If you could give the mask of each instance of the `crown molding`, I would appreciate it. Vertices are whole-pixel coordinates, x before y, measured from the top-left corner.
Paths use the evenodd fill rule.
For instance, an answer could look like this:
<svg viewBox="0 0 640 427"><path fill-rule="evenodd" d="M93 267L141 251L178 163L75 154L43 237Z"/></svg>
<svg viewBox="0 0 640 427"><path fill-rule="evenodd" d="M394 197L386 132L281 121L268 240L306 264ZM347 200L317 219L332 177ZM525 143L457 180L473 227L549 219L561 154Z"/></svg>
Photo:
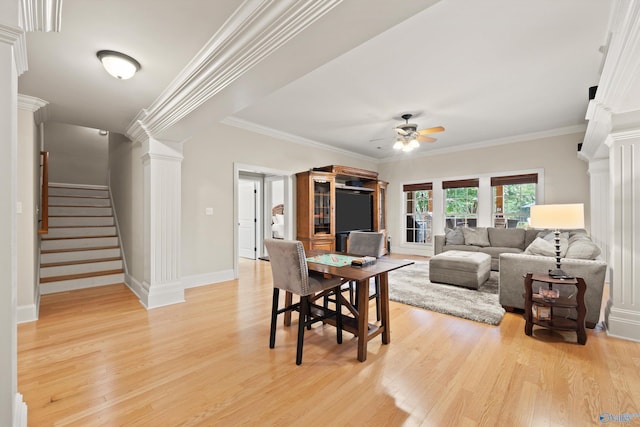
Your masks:
<svg viewBox="0 0 640 427"><path fill-rule="evenodd" d="M14 56L18 77L28 70L27 55L26 40L24 31L21 28L8 26L0 23L0 43L5 43L13 46Z"/></svg>
<svg viewBox="0 0 640 427"><path fill-rule="evenodd" d="M584 159L589 160L607 155L606 141L613 126L612 117L618 113L630 88L637 79L637 74L640 69L640 1L617 0L612 16L610 32L611 36L604 65L595 98L589 102L586 117L588 124L580 155Z"/></svg>
<svg viewBox="0 0 640 427"><path fill-rule="evenodd" d="M61 26L62 0L21 0L21 16L23 27L27 32L60 32Z"/></svg>
<svg viewBox="0 0 640 427"><path fill-rule="evenodd" d="M230 116L220 122L224 124L267 136L277 139L329 151L372 162L379 162L379 159L350 151L302 137L292 134L256 124L252 122L247 121Z"/></svg>
<svg viewBox="0 0 640 427"><path fill-rule="evenodd" d="M18 94L18 108L20 109L29 111L33 113L37 111L41 108L47 106L48 102L36 97L28 96L29 95Z"/></svg>
<svg viewBox="0 0 640 427"><path fill-rule="evenodd" d="M265 0L246 0L234 13L152 105L136 117L128 127L127 136L134 139L145 134L149 137L160 133L176 123L221 91L278 48L339 4L343 0L320 0L312 1L280 0L276 2Z"/></svg>

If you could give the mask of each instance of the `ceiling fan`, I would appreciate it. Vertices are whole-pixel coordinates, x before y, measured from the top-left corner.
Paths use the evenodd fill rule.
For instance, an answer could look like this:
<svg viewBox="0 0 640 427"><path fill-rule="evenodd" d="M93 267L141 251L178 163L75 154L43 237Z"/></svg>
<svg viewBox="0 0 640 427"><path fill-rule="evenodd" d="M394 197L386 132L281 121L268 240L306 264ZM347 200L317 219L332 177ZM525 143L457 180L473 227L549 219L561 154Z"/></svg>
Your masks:
<svg viewBox="0 0 640 427"><path fill-rule="evenodd" d="M398 125L394 128L397 134L396 141L393 148L397 150L401 150L407 152L419 147L419 142L435 142L436 139L424 135L445 131L444 127L440 126L419 130L417 130L417 124L409 123L409 119L414 115L406 113L401 116L406 122Z"/></svg>

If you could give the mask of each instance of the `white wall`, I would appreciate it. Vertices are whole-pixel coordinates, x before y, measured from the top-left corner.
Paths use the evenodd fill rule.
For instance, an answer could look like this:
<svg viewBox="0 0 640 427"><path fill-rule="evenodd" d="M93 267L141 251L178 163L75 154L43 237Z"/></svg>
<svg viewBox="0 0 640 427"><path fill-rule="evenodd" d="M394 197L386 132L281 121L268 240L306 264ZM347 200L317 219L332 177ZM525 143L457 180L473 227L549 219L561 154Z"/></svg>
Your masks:
<svg viewBox="0 0 640 427"><path fill-rule="evenodd" d="M541 203L585 203L585 223L589 225L589 195L587 169L587 163L577 158L577 144L582 141L584 134L573 134L546 138L530 141L430 156L412 156L408 154L406 159L381 163L378 170L380 178L389 182L387 202L388 232L392 239L392 251L403 253L417 253L399 246L402 239L402 184L406 183L429 182L435 179L451 179L487 174L536 169L544 169L544 186L543 191L545 198ZM441 234L442 230L435 229L433 234Z"/></svg>
<svg viewBox="0 0 640 427"><path fill-rule="evenodd" d="M98 130L74 125L52 122L46 122L44 131L45 151L50 152L49 173L50 182L59 183L85 184L94 185L107 185L108 155L108 138L98 134Z"/></svg>
<svg viewBox="0 0 640 427"><path fill-rule="evenodd" d="M234 234L233 213L233 198L234 162L293 172L299 172L315 167L333 164L354 166L376 171L376 164L358 157L279 140L222 124L216 124L196 135L185 143L182 167L182 272L183 276L230 270L233 269ZM215 206L214 216L205 216L206 206ZM295 215L294 211L286 214Z"/></svg>
<svg viewBox="0 0 640 427"><path fill-rule="evenodd" d="M117 220L128 274L141 281L144 276L143 219L143 172L141 156L142 151L140 142L133 143L123 135L110 133L109 138L109 183L114 204L114 209Z"/></svg>
<svg viewBox="0 0 640 427"><path fill-rule="evenodd" d="M34 120L34 112L20 109L18 113L18 134L17 201L21 207L21 212L17 212L18 286L18 321L24 321L35 320L37 311L38 262L39 252L37 228L39 228L38 217L40 190L40 149L37 126Z"/></svg>

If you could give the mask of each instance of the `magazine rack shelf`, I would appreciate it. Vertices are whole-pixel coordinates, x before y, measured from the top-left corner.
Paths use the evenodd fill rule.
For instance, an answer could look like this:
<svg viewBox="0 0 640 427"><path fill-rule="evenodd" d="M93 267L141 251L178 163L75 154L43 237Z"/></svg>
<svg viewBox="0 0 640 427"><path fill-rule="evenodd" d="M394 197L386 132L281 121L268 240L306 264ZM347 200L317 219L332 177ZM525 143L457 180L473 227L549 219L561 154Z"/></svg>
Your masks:
<svg viewBox="0 0 640 427"><path fill-rule="evenodd" d="M586 307L584 301L584 297L586 289L586 284L582 278L560 279L545 275L528 273L524 276L525 300L525 334L531 337L534 324L548 329L555 330L575 331L577 335L577 343L584 345L587 339L585 328ZM546 297L533 291L540 288L550 293L563 286L574 286L577 291L570 296L562 295L555 297ZM575 310L576 320L557 314L558 309L564 309Z"/></svg>

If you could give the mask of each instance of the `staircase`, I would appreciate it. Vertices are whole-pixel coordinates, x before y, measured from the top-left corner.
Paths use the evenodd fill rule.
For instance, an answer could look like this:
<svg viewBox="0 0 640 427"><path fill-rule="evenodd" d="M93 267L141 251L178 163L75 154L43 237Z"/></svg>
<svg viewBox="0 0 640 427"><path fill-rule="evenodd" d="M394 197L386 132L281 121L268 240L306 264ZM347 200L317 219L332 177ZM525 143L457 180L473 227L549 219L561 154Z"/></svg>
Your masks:
<svg viewBox="0 0 640 427"><path fill-rule="evenodd" d="M107 186L95 186L85 187L62 184L50 184L49 189L49 231L41 238L40 281L40 294L46 294L119 283L124 283L124 274L123 263L108 190Z"/></svg>

